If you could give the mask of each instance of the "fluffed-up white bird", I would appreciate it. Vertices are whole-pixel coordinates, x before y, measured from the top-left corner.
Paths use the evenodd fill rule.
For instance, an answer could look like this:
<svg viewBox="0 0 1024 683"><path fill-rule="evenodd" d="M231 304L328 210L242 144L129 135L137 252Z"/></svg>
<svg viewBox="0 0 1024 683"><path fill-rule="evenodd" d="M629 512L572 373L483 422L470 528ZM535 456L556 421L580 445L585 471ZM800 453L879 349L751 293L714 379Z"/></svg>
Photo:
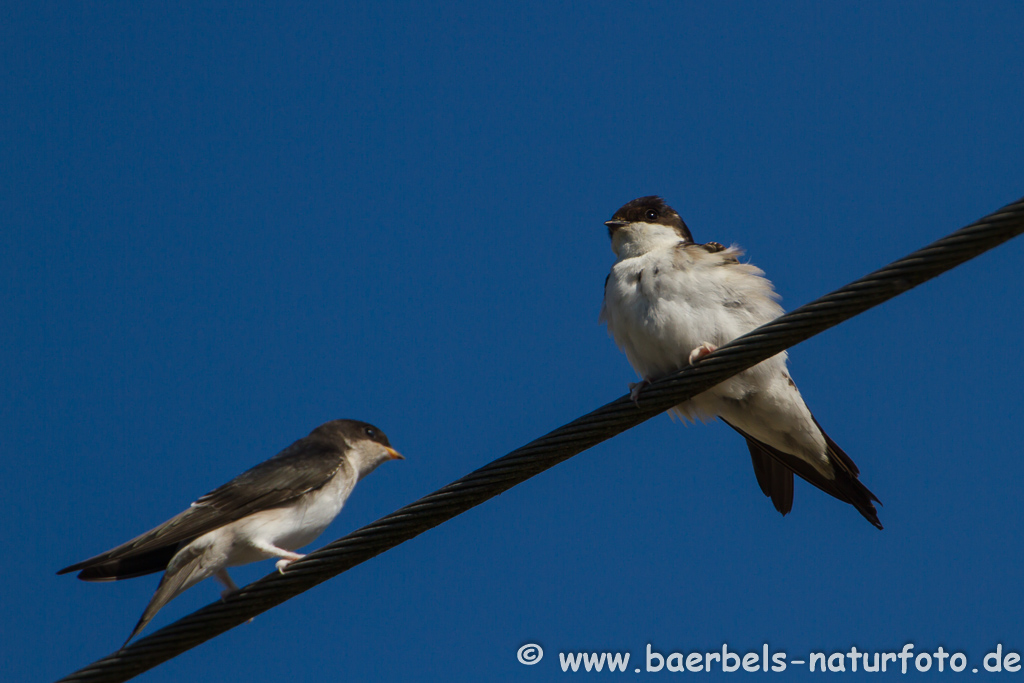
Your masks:
<svg viewBox="0 0 1024 683"><path fill-rule="evenodd" d="M716 243L696 244L681 217L659 197L648 195L625 204L606 224L617 259L606 281L601 319L642 380L630 388L635 402L648 383L697 362L719 346L783 314L772 285L755 266L740 261L741 250ZM759 487L783 516L792 509L794 472L821 490L853 506L878 529L882 528L873 503L879 500L858 479L859 470L847 454L824 432L806 405L787 369L787 354L783 352L674 407L673 411L687 420L720 418L746 438Z"/></svg>
<svg viewBox="0 0 1024 683"><path fill-rule="evenodd" d="M199 581L214 575L225 587L224 596L237 589L226 568L271 558L279 558L276 567L282 573L288 564L305 556L294 551L314 541L336 517L358 481L388 460L404 458L391 447L386 434L368 423L350 420L334 420L317 427L306 437L193 502L189 508L155 528L111 550L58 571L58 575L79 570L78 578L88 581L112 581L137 577L167 569L161 582L126 643L139 633L165 604Z"/></svg>

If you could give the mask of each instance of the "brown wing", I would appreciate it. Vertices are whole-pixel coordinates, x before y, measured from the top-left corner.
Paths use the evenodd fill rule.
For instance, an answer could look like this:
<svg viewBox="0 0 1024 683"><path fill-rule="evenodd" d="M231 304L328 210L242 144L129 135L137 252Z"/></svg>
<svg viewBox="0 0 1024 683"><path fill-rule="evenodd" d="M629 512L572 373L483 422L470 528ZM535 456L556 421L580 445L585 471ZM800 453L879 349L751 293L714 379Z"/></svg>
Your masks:
<svg viewBox="0 0 1024 683"><path fill-rule="evenodd" d="M759 485L766 496L770 496L777 510L784 515L792 508L793 487L793 472L826 493L853 506L870 522L879 529L883 529L873 502L881 502L858 478L859 470L848 455L829 437L815 420L827 444L826 454L836 475L834 479L829 479L803 460L795 456L781 451L752 437L733 425L726 423L746 439Z"/></svg>
<svg viewBox="0 0 1024 683"><path fill-rule="evenodd" d="M776 510L785 515L791 511L793 502L794 480L793 471L782 464L762 449L760 444L747 438L748 445L755 473L759 486L764 494L771 499Z"/></svg>
<svg viewBox="0 0 1024 683"><path fill-rule="evenodd" d="M282 506L327 483L343 464L347 464L342 447L338 442L311 435L296 442L272 458L254 467L200 498L185 511L151 530L111 550L60 570L58 574L80 570L79 579L91 581L107 581L125 579L163 570L179 548L203 534L258 511Z"/></svg>

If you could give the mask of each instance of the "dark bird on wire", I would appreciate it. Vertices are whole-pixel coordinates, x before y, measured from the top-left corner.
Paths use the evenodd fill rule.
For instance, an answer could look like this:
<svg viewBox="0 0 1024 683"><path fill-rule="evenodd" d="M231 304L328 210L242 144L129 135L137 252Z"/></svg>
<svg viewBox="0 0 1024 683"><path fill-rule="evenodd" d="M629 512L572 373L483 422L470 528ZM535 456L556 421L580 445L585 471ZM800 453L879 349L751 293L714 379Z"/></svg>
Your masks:
<svg viewBox="0 0 1024 683"><path fill-rule="evenodd" d="M273 457L199 498L186 510L153 529L109 551L60 570L59 575L79 570L78 578L87 581L117 581L166 570L155 593L125 644L138 634L164 605L197 582L214 575L225 587L224 596L237 589L226 568L277 557L276 568L283 573L288 564L305 556L294 551L314 541L337 515L358 482L386 460L403 459L382 431L367 423L349 420L336 420L324 424Z"/></svg>

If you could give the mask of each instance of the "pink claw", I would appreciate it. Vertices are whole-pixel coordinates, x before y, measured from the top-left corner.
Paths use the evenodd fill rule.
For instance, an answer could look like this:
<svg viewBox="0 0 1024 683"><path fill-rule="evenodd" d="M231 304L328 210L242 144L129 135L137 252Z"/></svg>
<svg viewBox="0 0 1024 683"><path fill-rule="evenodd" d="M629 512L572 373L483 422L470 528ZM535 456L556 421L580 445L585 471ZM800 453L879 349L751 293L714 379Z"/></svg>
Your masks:
<svg viewBox="0 0 1024 683"><path fill-rule="evenodd" d="M641 392L652 382L649 379L645 378L638 383L631 383L628 385L630 390L630 398L638 408L639 406L639 400Z"/></svg>
<svg viewBox="0 0 1024 683"><path fill-rule="evenodd" d="M715 351L717 347L707 342L704 342L700 345L692 350L689 356L689 362L692 366L698 361L704 357Z"/></svg>

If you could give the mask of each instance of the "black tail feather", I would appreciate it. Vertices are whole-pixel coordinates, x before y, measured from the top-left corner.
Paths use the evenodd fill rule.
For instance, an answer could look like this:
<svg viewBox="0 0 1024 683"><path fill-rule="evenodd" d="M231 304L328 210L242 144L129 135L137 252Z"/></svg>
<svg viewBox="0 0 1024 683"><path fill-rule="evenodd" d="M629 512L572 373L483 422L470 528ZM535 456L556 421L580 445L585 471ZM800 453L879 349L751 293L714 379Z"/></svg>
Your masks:
<svg viewBox="0 0 1024 683"><path fill-rule="evenodd" d="M793 493L794 487L793 472L764 452L757 443L752 441L748 438L747 440L756 477L759 485L765 496L770 497L776 510L785 515L791 511L793 502Z"/></svg>
<svg viewBox="0 0 1024 683"><path fill-rule="evenodd" d="M95 563L87 561L61 569L57 574L63 574L79 570L78 578L85 581L112 581L133 578L165 570L169 562L179 548L179 543L159 548L140 555L132 556Z"/></svg>
<svg viewBox="0 0 1024 683"><path fill-rule="evenodd" d="M852 505L870 522L878 529L883 529L873 502L881 502L858 478L859 470L847 454L821 429L827 445L826 453L835 473L835 479L828 479L811 465L798 457L781 451L752 437L726 421L727 424L743 436L747 441L759 486L766 496L770 496L777 510L785 515L792 507L793 488L792 472L824 492Z"/></svg>

